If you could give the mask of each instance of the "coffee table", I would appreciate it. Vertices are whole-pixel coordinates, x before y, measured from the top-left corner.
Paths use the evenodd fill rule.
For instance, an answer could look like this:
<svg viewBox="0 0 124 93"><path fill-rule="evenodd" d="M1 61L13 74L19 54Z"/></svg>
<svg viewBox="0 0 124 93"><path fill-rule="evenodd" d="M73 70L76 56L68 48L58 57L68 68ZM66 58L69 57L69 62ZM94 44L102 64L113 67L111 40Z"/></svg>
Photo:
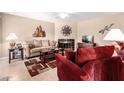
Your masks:
<svg viewBox="0 0 124 93"><path fill-rule="evenodd" d="M43 57L43 62L46 63L47 56L49 56L51 54L55 55L55 53L59 53L60 52L63 56L64 54L64 49L60 48L57 48L53 49L48 49L40 51L40 61ZM54 57L55 57L55 56L54 55Z"/></svg>

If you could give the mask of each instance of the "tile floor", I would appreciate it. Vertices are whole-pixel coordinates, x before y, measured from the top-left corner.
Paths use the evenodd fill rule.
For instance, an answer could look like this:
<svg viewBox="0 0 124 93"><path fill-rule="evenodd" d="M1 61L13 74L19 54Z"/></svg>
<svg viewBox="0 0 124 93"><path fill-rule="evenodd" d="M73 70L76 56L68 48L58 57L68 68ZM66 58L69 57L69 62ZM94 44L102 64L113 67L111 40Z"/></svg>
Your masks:
<svg viewBox="0 0 124 93"><path fill-rule="evenodd" d="M24 63L24 59L23 61L17 61L13 62L10 64L9 65L8 60L3 60L5 61L0 61L0 78L9 77L9 80L12 81L54 81L58 80L57 75L56 69L57 70L56 68L55 68L44 72L40 74L33 77L29 76L31 75L29 74L27 69Z"/></svg>

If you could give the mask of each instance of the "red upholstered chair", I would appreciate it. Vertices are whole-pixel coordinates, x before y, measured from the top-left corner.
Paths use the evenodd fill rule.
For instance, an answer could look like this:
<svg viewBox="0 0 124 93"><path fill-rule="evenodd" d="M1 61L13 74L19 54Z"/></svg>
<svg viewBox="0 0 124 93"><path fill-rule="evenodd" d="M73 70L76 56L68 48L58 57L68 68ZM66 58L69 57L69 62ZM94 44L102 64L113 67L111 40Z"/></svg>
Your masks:
<svg viewBox="0 0 124 93"><path fill-rule="evenodd" d="M65 57L64 57L60 54L56 54L57 68L57 73L59 80L64 81L73 81L80 80L78 81L83 80L90 80L90 78L88 74L82 69L77 65L73 63Z"/></svg>
<svg viewBox="0 0 124 93"><path fill-rule="evenodd" d="M56 54L57 68L57 72L59 80L69 81L72 80L80 81L81 80L97 80L111 81L124 80L124 63L122 62L120 57L112 57L112 55L114 51L114 47L112 46L100 46L102 47L90 48L77 49L76 53L70 52L69 52L67 57L65 57L59 54ZM71 59L70 57L75 57L74 56L75 53L76 60L75 58L75 63L70 60Z"/></svg>

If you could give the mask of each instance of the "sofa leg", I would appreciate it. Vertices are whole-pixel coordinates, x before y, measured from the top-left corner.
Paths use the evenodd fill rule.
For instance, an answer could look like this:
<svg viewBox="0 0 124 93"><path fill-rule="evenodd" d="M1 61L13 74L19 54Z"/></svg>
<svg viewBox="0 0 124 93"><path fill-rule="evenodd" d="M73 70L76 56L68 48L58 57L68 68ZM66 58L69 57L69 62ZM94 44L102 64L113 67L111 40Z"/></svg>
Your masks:
<svg viewBox="0 0 124 93"><path fill-rule="evenodd" d="M30 57L25 57L25 59L30 59Z"/></svg>

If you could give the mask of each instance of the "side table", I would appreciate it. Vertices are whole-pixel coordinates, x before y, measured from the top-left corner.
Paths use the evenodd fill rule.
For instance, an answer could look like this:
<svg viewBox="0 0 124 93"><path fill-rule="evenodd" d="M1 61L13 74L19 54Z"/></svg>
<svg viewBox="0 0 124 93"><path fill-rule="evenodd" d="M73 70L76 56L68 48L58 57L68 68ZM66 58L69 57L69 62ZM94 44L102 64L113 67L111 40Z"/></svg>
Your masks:
<svg viewBox="0 0 124 93"><path fill-rule="evenodd" d="M16 59L20 59L15 57L16 53L15 55L15 50L17 50L21 52L21 59L23 60L24 59L23 52L23 48L17 48L13 49L9 49L9 65L11 62L11 60Z"/></svg>

